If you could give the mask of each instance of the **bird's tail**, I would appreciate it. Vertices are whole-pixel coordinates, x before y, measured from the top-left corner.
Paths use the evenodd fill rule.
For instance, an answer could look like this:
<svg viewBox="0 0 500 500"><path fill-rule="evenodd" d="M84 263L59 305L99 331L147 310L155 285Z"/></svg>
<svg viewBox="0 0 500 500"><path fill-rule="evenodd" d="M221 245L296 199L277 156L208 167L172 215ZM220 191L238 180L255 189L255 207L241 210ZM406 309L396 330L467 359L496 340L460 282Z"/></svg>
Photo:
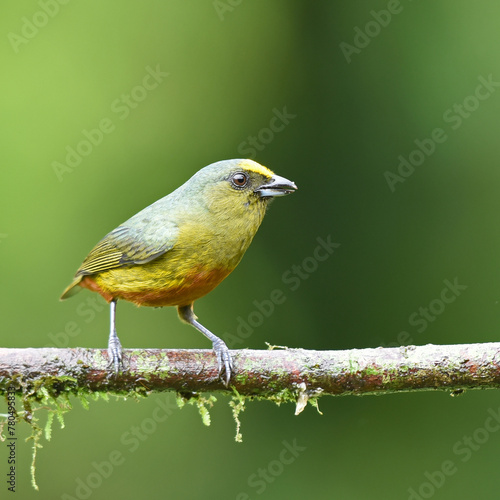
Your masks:
<svg viewBox="0 0 500 500"><path fill-rule="evenodd" d="M65 289L60 298L60 300L64 300L71 297L77 293L81 290L81 287L77 285L79 285L82 279L82 275L76 277L72 283Z"/></svg>

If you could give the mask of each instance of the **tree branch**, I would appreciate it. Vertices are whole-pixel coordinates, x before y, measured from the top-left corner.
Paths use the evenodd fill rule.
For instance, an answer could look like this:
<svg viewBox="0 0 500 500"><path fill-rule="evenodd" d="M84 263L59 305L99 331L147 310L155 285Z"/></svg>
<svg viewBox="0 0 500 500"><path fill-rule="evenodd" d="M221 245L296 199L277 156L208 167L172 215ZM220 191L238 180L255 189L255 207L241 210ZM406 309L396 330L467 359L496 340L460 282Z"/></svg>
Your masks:
<svg viewBox="0 0 500 500"><path fill-rule="evenodd" d="M500 343L435 346L434 345L337 351L316 351L297 349L261 350L232 350L235 369L228 390L218 378L215 357L211 350L124 350L124 360L127 370L117 376L109 373L107 352L103 350L78 348L72 349L41 348L15 349L0 348L0 394L5 394L10 386L20 395L36 397L37 390L42 387L54 398L63 393L77 394L99 392L124 393L174 390L183 393L218 391L232 392L231 385L242 395L282 400L302 400L321 395L354 395L390 393L423 390L445 390L459 392L464 389L500 388Z"/></svg>

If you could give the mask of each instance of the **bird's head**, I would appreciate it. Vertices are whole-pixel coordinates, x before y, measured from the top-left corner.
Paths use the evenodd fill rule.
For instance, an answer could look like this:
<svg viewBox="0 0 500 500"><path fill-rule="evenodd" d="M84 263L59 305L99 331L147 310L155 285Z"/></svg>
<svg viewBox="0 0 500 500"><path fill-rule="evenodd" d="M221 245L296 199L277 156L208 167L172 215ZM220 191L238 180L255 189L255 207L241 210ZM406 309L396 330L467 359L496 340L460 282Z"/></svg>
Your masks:
<svg viewBox="0 0 500 500"><path fill-rule="evenodd" d="M235 159L221 161L212 164L200 170L192 179L202 190L205 201L210 209L218 211L225 210L230 214L234 211L247 210L258 206L264 209L271 200L277 197L286 195L296 190L297 186L291 181L275 174L267 168L252 160L246 159Z"/></svg>
<svg viewBox="0 0 500 500"><path fill-rule="evenodd" d="M198 255L202 255L204 250L211 254L211 258L223 263L226 269L234 269L251 242L262 221L270 201L276 197L288 194L298 189L294 183L275 174L267 168L251 160L241 159L234 159L217 162L201 169L182 186L159 202L167 219L174 220L186 245L196 245ZM212 255L216 247L217 258Z"/></svg>

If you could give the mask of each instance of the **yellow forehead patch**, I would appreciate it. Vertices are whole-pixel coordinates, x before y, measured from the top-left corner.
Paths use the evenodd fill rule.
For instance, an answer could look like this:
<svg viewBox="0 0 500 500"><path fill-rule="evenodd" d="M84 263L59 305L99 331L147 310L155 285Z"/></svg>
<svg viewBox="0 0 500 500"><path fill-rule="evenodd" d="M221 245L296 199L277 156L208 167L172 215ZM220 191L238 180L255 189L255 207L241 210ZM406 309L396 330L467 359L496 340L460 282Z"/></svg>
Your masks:
<svg viewBox="0 0 500 500"><path fill-rule="evenodd" d="M252 160L246 159L247 160L242 160L239 164L241 167L248 171L254 172L262 175L268 177L272 177L274 174L271 170L256 162Z"/></svg>

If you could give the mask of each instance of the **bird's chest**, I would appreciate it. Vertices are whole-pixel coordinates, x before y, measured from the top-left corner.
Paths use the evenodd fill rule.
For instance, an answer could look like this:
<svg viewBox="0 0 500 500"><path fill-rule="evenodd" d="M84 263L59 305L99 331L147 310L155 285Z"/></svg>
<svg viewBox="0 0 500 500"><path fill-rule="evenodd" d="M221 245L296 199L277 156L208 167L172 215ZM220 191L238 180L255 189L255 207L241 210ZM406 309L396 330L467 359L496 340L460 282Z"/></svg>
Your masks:
<svg viewBox="0 0 500 500"><path fill-rule="evenodd" d="M186 253L192 255L200 264L218 268L234 269L249 246L262 220L259 212L249 211L223 217L214 217L191 222L184 227L179 238L177 247L186 249Z"/></svg>
<svg viewBox="0 0 500 500"><path fill-rule="evenodd" d="M185 258L206 268L219 268L234 269L247 249L251 241L251 237L243 234L236 235L230 230L217 230L214 228L209 229L202 227L191 227L179 240L173 249L183 254Z"/></svg>

